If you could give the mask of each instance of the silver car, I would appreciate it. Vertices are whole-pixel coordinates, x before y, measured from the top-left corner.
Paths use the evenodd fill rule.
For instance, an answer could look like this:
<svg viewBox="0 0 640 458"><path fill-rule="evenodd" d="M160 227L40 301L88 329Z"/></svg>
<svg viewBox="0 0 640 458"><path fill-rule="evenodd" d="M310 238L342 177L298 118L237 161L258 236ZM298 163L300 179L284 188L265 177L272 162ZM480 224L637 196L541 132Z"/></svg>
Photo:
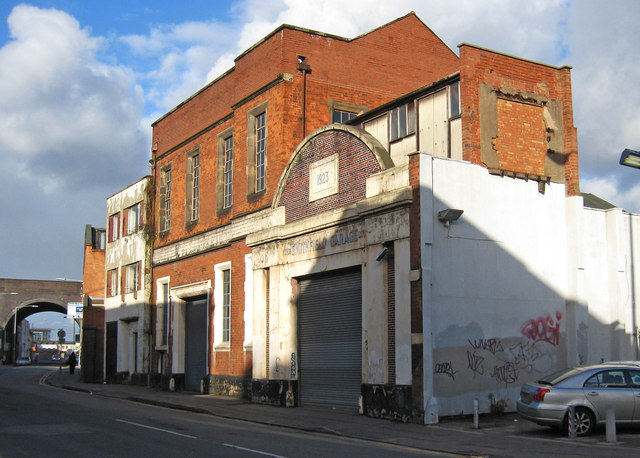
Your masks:
<svg viewBox="0 0 640 458"><path fill-rule="evenodd" d="M605 424L607 407L614 407L616 423L640 423L640 362L612 362L597 365L568 368L544 377L535 382L525 384L521 389L517 407L519 415L538 424L567 429L567 408L574 405L576 430L579 436L590 434L597 424Z"/></svg>

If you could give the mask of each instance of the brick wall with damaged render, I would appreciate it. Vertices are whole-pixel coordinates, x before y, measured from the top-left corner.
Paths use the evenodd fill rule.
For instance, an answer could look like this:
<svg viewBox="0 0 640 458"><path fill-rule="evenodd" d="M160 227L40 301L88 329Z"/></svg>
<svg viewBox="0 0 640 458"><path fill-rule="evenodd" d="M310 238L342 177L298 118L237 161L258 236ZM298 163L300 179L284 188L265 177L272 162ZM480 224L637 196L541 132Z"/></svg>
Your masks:
<svg viewBox="0 0 640 458"><path fill-rule="evenodd" d="M462 43L460 47L460 70L463 125L463 158L473 163L484 165L491 173L539 181L544 191L544 183L553 182L566 184L566 195L579 195L577 132L573 122L570 67L555 67L514 57Z"/></svg>

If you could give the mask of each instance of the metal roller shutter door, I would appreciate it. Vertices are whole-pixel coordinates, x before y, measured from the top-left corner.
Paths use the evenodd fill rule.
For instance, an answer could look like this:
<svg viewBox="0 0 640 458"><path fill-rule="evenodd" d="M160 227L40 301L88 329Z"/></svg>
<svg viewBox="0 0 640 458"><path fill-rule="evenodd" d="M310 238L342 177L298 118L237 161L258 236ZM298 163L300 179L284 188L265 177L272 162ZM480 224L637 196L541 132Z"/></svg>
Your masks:
<svg viewBox="0 0 640 458"><path fill-rule="evenodd" d="M362 288L361 271L359 269L312 277L299 282L298 323L300 402L303 406L313 405L346 408L357 407L361 392L362 362Z"/></svg>

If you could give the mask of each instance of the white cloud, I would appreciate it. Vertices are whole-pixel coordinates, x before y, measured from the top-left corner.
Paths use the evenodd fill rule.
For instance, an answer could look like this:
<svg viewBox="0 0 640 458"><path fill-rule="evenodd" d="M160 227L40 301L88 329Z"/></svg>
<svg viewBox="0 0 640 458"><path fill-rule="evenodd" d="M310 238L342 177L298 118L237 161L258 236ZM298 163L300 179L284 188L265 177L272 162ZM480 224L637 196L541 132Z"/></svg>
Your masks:
<svg viewBox="0 0 640 458"><path fill-rule="evenodd" d="M138 67L134 60L139 56L148 67L139 69L138 78L150 88L146 94L147 108L156 111L166 112L193 94L205 85L214 63L227 53L229 48L233 49L237 32L233 24L226 24L212 19L199 22L189 22L181 24L159 25L150 30L147 35L131 35L120 37L119 41L126 44L134 57L131 61L132 67ZM232 58L230 67L234 64Z"/></svg>
<svg viewBox="0 0 640 458"><path fill-rule="evenodd" d="M66 12L23 5L15 7L8 19L11 38L0 50L0 193L17 198L0 200L0 214L15 216L0 221L0 239L8 241L0 247L0 259L20 259L20 267L31 273L39 261L38 252L55 249L55 276L77 277L84 224L104 225L104 198L147 173L151 123L233 66L233 59L283 23L353 38L412 11L455 52L462 41L552 65L572 65L575 125L578 129L582 188L631 211L640 212L640 172L616 164L623 148L640 149L640 86L640 62L635 57L640 46L640 37L633 32L640 16L640 1L618 0L606 3L596 0L494 0L486 3L475 0L397 0L389 3L376 0L274 0L243 0L231 6L231 20L225 23L214 18L170 24L158 24L136 35L97 37ZM26 255L22 235L34 241L37 251ZM45 223L48 228L44 234L37 229ZM75 233L72 246L66 239Z"/></svg>
<svg viewBox="0 0 640 458"><path fill-rule="evenodd" d="M144 175L150 142L149 128L142 130L138 122L142 115L143 97L132 72L125 67L103 63L96 57L108 43L104 38L95 37L66 12L21 5L14 8L8 18L11 39L0 48L0 192L5 197L0 200L0 258L6 261L0 267L0 277L52 279L58 277L78 278L81 274L84 227L87 222L104 228L107 196Z"/></svg>
<svg viewBox="0 0 640 458"><path fill-rule="evenodd" d="M583 192L594 194L602 198L618 207L635 212L638 207L638 202L640 202L640 180L636 180L636 184L623 189L620 186L619 179L612 177L595 177L593 178L583 178L581 181L581 187ZM640 177L640 171L636 171L636 176Z"/></svg>
<svg viewBox="0 0 640 458"><path fill-rule="evenodd" d="M8 19L12 40L0 50L0 122L4 127L0 132L0 149L5 158L11 157L21 177L50 192L62 188L78 188L98 182L119 181L130 174L130 158L144 159L147 149L145 136L138 128L137 122L142 112L142 95L134 80L131 72L124 68L101 63L94 57L103 40L89 36L89 31L81 28L77 21L64 12L21 5L14 8Z"/></svg>

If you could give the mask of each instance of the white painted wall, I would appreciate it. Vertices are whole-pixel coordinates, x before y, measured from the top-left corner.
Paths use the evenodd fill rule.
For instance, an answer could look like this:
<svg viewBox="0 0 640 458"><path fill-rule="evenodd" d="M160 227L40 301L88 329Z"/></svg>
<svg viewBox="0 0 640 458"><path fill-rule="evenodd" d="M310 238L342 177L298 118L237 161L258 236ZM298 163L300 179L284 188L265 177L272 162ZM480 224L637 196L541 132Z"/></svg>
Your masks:
<svg viewBox="0 0 640 458"><path fill-rule="evenodd" d="M640 276L640 246L639 215L631 215L618 208L608 210L584 209L583 213L584 223L581 229L581 249L585 254L583 267L585 276L584 293L589 315L578 324L581 331L582 344L578 355L579 361L587 364L596 363L602 360L639 360L637 340L634 336L639 322L638 311Z"/></svg>
<svg viewBox="0 0 640 458"><path fill-rule="evenodd" d="M130 235L123 236L123 230L120 226L120 237L113 242L105 244L105 272L118 268L118 292L116 296L109 297L105 294L105 322L118 322L117 371L122 372L131 372L134 367L139 371L147 371L149 362L150 328L150 315L146 309L145 303L151 289L151 273L147 269L147 265L150 259L150 248L147 243L142 230ZM145 200L149 178L145 177L107 198L107 219L111 214L120 213L120 225L123 225L123 211L135 204ZM140 290L135 293L129 293L122 295L121 286L125 266L140 261ZM133 351L137 346L138 354L134 356ZM132 340L135 333L137 343Z"/></svg>
<svg viewBox="0 0 640 458"><path fill-rule="evenodd" d="M474 399L479 399L481 411L489 411L491 402L503 402L510 407L514 406L522 382L566 365L565 302L567 287L566 191L562 185L547 185L544 194L539 193L537 182L491 176L484 168L466 163L421 155L423 161L432 162L432 176L423 178L423 195L433 200L423 203L423 227L432 223L432 245L422 265L431 266L431 289L424 300L431 302L425 322L425 340L430 331L433 351L433 366L428 366L425 359L425 402L428 397L428 379L433 377L433 394L437 400L439 416L472 412ZM437 220L437 212L447 208L464 209L462 217L448 228ZM537 324L544 332L531 334ZM430 235L424 234L424 242L428 243Z"/></svg>
<svg viewBox="0 0 640 458"><path fill-rule="evenodd" d="M478 399L482 413L501 403L506 410L514 410L521 384L568 365L597 363L603 360L639 360L637 340L640 294L640 217L615 209L605 211L585 208L580 197L565 197L564 185L547 184L544 193L538 192L538 182L493 176L481 167L462 162L435 158L422 154L422 206L423 278L424 299L425 407L428 414L430 395L435 398L437 415L472 413L474 399ZM448 228L437 220L437 212L448 207L465 210L462 217Z"/></svg>

